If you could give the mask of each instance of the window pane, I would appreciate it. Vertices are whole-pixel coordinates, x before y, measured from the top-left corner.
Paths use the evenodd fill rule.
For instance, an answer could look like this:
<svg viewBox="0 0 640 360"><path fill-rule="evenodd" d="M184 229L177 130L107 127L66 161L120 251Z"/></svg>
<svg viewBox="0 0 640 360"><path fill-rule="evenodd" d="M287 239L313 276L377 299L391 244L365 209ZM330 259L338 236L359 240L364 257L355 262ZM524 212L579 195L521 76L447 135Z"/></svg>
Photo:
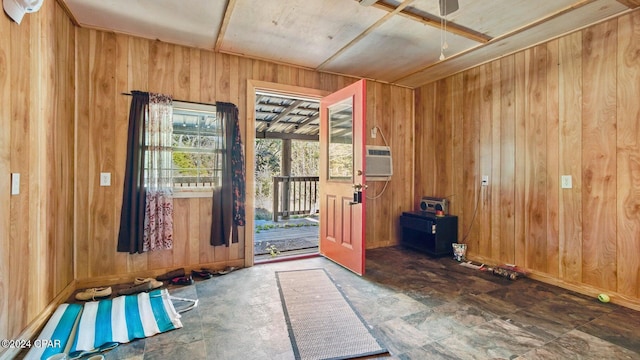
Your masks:
<svg viewBox="0 0 640 360"><path fill-rule="evenodd" d="M328 168L329 179L340 180L349 180L352 178L353 164L353 138L352 134L353 114L353 105L352 98L333 105L329 109L329 125Z"/></svg>

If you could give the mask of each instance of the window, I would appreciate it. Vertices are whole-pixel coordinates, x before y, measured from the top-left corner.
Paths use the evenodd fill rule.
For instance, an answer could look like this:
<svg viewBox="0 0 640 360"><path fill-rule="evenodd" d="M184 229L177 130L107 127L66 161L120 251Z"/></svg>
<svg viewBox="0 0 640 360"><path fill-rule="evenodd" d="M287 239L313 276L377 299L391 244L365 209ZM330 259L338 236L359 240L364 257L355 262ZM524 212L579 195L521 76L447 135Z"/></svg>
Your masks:
<svg viewBox="0 0 640 360"><path fill-rule="evenodd" d="M178 191L201 190L210 190L214 187L221 185L221 148L219 144L222 140L220 123L216 121L216 109L214 105L205 105L173 101L173 174L174 190Z"/></svg>

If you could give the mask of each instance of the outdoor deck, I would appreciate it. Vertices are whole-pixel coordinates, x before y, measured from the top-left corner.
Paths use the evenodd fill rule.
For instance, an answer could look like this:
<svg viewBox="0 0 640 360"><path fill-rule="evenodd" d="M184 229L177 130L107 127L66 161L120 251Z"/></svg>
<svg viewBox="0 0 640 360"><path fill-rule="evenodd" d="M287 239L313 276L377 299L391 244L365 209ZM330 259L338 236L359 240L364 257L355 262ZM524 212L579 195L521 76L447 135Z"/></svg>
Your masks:
<svg viewBox="0 0 640 360"><path fill-rule="evenodd" d="M277 222L262 220L256 220L254 236L254 253L256 260L267 260L272 258L270 251L266 248L272 245L280 252L275 258L282 256L303 254L317 252L318 247L319 231L318 220L317 216L311 216L309 217L285 220L281 220Z"/></svg>

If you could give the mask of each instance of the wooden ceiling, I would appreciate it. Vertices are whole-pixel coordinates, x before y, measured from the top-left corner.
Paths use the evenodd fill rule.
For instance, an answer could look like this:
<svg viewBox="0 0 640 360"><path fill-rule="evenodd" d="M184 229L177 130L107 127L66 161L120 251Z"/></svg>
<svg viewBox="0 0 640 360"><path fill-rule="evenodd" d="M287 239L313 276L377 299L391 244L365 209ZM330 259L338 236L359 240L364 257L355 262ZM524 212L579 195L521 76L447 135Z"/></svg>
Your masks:
<svg viewBox="0 0 640 360"><path fill-rule="evenodd" d="M640 0L459 0L459 9L446 17L446 31L439 16L439 0L380 0L369 6L361 5L358 0L228 0L189 0L189 6L174 0L57 0L65 6L76 23L80 26L124 33L189 46L362 78L367 78L414 88L482 63L609 18L631 11L640 5ZM442 51L445 40L448 47Z"/></svg>

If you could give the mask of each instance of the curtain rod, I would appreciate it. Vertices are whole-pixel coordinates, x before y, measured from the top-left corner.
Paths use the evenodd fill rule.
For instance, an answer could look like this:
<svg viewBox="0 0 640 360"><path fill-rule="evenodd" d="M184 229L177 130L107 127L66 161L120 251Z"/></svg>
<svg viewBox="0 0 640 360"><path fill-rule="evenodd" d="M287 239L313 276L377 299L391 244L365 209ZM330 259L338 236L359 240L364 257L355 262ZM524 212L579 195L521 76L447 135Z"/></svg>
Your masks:
<svg viewBox="0 0 640 360"><path fill-rule="evenodd" d="M174 99L172 100L174 101L186 103L202 105L215 106L217 105L215 103L211 103L197 102L184 100ZM133 94L124 92L120 95L133 96L131 95Z"/></svg>

